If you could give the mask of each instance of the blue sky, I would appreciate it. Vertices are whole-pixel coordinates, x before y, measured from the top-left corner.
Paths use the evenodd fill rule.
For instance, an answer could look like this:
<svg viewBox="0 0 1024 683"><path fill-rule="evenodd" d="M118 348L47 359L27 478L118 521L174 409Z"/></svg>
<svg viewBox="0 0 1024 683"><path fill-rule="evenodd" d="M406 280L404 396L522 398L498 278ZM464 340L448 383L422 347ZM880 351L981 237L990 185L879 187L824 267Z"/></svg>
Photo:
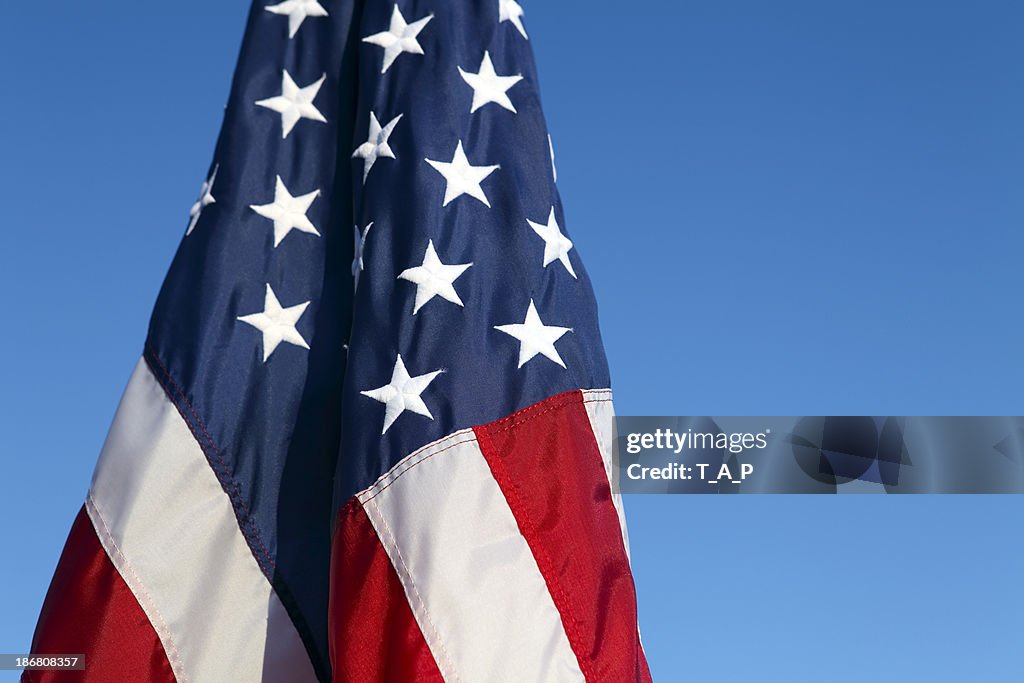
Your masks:
<svg viewBox="0 0 1024 683"><path fill-rule="evenodd" d="M1024 247L1024 6L1015 2L774 2L643 2L525 2L571 235L595 283L620 414L1024 414L1020 256ZM14 3L0 24L0 57L8 66L0 117L6 135L0 154L2 318L0 416L3 428L0 533L4 549L0 652L26 649L43 595L129 372L140 351L150 310L210 160L248 3L185 1L143 4L113 0L107 3ZM1020 677L1015 651L1024 632L1021 497L632 497L627 502L644 640L656 679L716 681L1009 681Z"/></svg>

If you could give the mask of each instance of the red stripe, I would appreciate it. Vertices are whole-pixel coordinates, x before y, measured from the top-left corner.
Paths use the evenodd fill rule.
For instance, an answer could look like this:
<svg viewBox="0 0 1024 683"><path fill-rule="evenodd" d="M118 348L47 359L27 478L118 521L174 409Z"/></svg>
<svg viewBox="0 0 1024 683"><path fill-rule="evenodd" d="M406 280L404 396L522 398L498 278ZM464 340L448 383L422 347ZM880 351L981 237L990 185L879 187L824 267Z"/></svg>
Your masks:
<svg viewBox="0 0 1024 683"><path fill-rule="evenodd" d="M36 682L69 681L123 682L127 681L174 682L175 678L160 640L134 595L111 562L99 541L91 522L83 507L73 525L45 599L33 639L32 650L33 654L84 654L86 670L69 672L39 671L24 672L23 680Z"/></svg>
<svg viewBox="0 0 1024 683"><path fill-rule="evenodd" d="M403 683L407 681L444 682L408 604L407 598L399 579L365 512L356 499L352 499L340 512L333 542L329 615L329 642L334 681Z"/></svg>
<svg viewBox="0 0 1024 683"><path fill-rule="evenodd" d="M482 451L532 551L561 617L569 641L587 681L651 681L650 673L639 641L634 585L609 484L581 391L555 396L496 422L475 429Z"/></svg>

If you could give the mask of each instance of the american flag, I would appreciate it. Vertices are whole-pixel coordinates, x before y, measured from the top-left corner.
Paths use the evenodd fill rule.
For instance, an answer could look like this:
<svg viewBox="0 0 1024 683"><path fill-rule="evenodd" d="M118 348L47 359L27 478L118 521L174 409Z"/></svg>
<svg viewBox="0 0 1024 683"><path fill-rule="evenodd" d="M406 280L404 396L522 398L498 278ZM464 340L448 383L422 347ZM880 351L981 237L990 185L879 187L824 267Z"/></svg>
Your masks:
<svg viewBox="0 0 1024 683"><path fill-rule="evenodd" d="M253 4L217 148L154 310L142 356L132 374L47 596L32 645L34 653L85 653L88 680L215 681L630 681L650 678L638 635L635 594L620 500L609 487L612 404L593 291L566 227L523 9L515 0L287 0Z"/></svg>

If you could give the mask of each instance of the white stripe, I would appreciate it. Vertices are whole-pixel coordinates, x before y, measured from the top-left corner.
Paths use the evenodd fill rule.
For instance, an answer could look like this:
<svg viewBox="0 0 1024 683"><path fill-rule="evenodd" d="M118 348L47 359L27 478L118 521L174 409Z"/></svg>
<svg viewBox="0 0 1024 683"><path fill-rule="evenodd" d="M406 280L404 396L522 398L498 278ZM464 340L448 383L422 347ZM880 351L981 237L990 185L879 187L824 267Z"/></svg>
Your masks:
<svg viewBox="0 0 1024 683"><path fill-rule="evenodd" d="M143 360L139 361L127 386L97 465L87 504L89 515L111 560L133 592L160 637L178 682L238 680L316 680L310 661L294 627L243 538L230 502L191 432Z"/></svg>
<svg viewBox="0 0 1024 683"><path fill-rule="evenodd" d="M445 681L583 681L583 676L567 638L561 619L530 549L471 431L465 430L447 437L408 457L358 497L401 580L415 618Z"/></svg>
<svg viewBox="0 0 1024 683"><path fill-rule="evenodd" d="M612 401L612 393L610 389L583 390L584 403L604 464L609 483L612 488L612 498L618 517L627 559L630 559L630 550L622 497L615 489L613 482L613 462L612 453L614 408Z"/></svg>

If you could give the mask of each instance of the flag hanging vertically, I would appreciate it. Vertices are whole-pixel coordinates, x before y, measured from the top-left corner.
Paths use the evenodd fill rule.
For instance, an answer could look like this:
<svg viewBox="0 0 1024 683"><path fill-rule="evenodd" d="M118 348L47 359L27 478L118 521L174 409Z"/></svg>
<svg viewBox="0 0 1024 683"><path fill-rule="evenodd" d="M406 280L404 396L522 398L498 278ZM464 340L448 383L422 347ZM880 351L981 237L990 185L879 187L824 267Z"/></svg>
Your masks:
<svg viewBox="0 0 1024 683"><path fill-rule="evenodd" d="M263 0L253 5L215 155L155 308L144 349L115 416L82 511L73 527L39 618L33 653L85 653L87 680L268 681L629 681L650 679L638 635L635 596L620 500L610 488L611 393L591 285L566 230L523 10L515 0ZM55 676L33 671L31 681Z"/></svg>

